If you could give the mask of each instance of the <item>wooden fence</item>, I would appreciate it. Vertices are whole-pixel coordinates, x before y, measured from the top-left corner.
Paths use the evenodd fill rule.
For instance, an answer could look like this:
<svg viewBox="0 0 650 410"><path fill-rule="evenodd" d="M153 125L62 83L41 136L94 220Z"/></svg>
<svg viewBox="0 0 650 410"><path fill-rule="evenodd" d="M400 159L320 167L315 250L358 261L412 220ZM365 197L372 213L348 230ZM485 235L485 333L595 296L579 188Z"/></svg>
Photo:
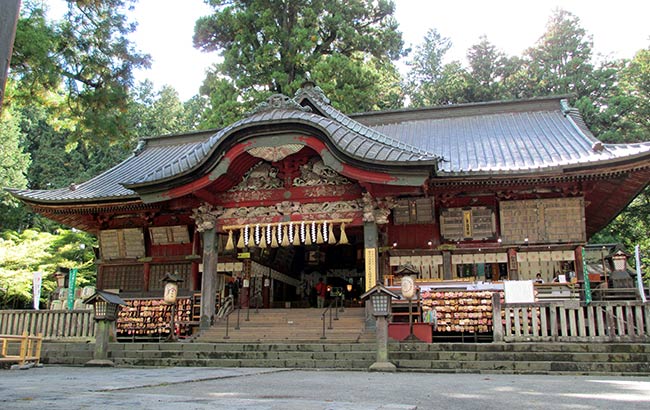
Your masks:
<svg viewBox="0 0 650 410"><path fill-rule="evenodd" d="M40 362L42 342L43 338L39 335L35 336L29 336L25 331L21 336L13 335L4 335L0 334L0 342L1 346L0 355L0 362L15 362L20 365L24 365L28 362L33 362L37 364Z"/></svg>
<svg viewBox="0 0 650 410"><path fill-rule="evenodd" d="M544 302L532 304L501 304L497 295L493 300L493 334L495 342L522 342L551 341L574 342L650 342L650 304L637 301L592 302L588 305L580 301Z"/></svg>
<svg viewBox="0 0 650 410"><path fill-rule="evenodd" d="M41 311L33 310L0 310L0 334L11 335L20 335L26 332L30 335L42 334L43 340L63 339L94 338L95 326L94 318L92 310L45 310Z"/></svg>

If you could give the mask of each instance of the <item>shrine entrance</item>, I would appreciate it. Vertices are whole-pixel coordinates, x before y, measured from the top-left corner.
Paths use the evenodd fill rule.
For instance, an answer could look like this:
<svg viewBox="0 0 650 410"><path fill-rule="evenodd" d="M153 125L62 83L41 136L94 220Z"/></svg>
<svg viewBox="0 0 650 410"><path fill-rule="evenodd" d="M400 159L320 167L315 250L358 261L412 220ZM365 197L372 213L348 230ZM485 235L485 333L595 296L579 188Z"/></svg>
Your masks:
<svg viewBox="0 0 650 410"><path fill-rule="evenodd" d="M242 303L268 308L279 308L283 307L304 308L317 307L315 286L321 278L327 286L326 300L337 298L348 307L359 306L359 297L364 291L363 231L360 226L349 226L352 220L325 219L317 221L284 222L237 226L224 226L224 244L219 258L224 261L239 261L230 263L222 261L221 267L234 267L229 273L227 268L226 294L232 294L234 285L239 287L234 294L242 294Z"/></svg>

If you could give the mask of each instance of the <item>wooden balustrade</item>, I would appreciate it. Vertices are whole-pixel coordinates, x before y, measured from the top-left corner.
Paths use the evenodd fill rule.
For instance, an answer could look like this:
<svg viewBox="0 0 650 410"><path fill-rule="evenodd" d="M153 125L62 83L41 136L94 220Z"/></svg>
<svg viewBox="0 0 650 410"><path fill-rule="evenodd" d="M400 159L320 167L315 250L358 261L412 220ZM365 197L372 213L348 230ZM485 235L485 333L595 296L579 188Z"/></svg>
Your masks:
<svg viewBox="0 0 650 410"><path fill-rule="evenodd" d="M38 334L42 335L43 339L52 340L83 338L94 338L95 326L94 318L92 310L45 310L41 311L33 310L2 310L0 313L0 334L15 335L20 335L26 332L30 334Z"/></svg>
<svg viewBox="0 0 650 410"><path fill-rule="evenodd" d="M493 304L494 312L493 331L494 341L519 342L553 341L570 342L650 342L650 304L635 301L593 302L588 305L582 302L565 301L557 303L542 302L531 304Z"/></svg>

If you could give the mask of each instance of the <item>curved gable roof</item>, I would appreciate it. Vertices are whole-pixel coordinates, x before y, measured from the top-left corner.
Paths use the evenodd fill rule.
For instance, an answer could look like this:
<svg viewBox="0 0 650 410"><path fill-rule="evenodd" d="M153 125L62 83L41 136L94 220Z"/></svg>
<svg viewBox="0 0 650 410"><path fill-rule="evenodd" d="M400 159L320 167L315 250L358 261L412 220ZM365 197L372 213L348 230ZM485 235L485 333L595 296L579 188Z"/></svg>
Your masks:
<svg viewBox="0 0 650 410"><path fill-rule="evenodd" d="M442 158L423 150L382 134L341 114L330 118L295 108L283 106L262 110L242 119L219 131L187 152L173 158L157 168L134 179L123 182L126 186L135 187L168 179L191 172L204 162L231 136L242 130L256 126L265 126L298 125L319 130L332 144L335 148L348 157L368 163L386 165L428 164L434 167Z"/></svg>

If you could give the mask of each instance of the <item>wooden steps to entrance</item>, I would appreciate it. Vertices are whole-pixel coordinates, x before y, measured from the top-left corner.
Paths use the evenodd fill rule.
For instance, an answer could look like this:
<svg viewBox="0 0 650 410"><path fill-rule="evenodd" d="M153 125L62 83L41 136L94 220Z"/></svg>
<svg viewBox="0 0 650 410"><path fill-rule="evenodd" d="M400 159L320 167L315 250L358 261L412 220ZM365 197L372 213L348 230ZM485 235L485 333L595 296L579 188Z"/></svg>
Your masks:
<svg viewBox="0 0 650 410"><path fill-rule="evenodd" d="M330 315L328 311L325 318L325 339L323 339L323 330L322 309L260 309L257 313L254 308L249 311L245 309L233 312L229 317L227 327L225 318L221 320L209 329L202 331L193 341L199 343L258 342L324 342L355 343L374 340L374 333L365 331L365 310L361 308L347 308L342 311L332 311L332 328L330 329ZM239 329L236 328L239 319Z"/></svg>

